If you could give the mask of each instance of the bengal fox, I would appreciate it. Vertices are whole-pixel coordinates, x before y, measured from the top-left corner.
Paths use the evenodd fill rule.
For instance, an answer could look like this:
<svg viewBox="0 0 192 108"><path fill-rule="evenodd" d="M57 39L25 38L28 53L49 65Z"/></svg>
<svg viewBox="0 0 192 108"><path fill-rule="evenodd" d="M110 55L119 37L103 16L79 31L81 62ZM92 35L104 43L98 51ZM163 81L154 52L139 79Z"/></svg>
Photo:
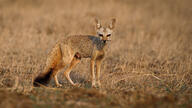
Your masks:
<svg viewBox="0 0 192 108"><path fill-rule="evenodd" d="M58 81L57 77L57 73L67 65L69 65L67 69L65 70L64 74L67 80L74 86L78 86L81 84L75 83L73 82L70 77L70 73L73 67L79 63L82 57L83 58L90 58L91 76L92 83L92 87L99 87L101 86L100 79L100 70L101 64L104 58L105 54L106 47L108 43L111 39L110 38L112 34L113 30L115 26L116 19L113 18L108 26L104 27L101 24L100 20L96 19L95 18L96 26L96 31L98 36L86 35L79 35L69 36L58 42L56 44L48 56L44 72L40 73L34 80L33 84L34 86L45 85L49 83L52 77L54 78L56 86L58 87L62 86ZM94 68L96 62L96 79L95 76Z"/></svg>

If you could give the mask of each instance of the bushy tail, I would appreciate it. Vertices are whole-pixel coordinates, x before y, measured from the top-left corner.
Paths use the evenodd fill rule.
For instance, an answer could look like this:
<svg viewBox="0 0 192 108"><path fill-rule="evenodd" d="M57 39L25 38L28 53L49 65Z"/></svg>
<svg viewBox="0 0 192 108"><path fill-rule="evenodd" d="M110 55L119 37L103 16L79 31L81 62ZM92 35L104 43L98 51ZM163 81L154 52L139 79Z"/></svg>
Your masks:
<svg viewBox="0 0 192 108"><path fill-rule="evenodd" d="M53 74L53 69L51 68L46 71L48 72L42 73L38 76L36 77L33 83L33 85L37 87L41 85L46 85L50 82L52 74Z"/></svg>
<svg viewBox="0 0 192 108"><path fill-rule="evenodd" d="M53 72L55 68L61 59L61 51L60 46L61 45L57 44L56 45L52 50L49 55L47 59L45 70L44 72L39 74L39 76L35 78L33 84L34 86L47 85L50 81L52 77L54 72Z"/></svg>

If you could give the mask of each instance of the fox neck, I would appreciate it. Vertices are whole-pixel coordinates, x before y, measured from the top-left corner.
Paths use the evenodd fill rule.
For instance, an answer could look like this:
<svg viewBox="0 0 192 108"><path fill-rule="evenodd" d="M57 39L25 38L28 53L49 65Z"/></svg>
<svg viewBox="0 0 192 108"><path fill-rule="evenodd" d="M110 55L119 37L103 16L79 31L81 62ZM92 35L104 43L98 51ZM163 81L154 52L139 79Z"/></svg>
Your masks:
<svg viewBox="0 0 192 108"><path fill-rule="evenodd" d="M108 44L108 41L104 40L100 40L99 44L100 43L97 47L98 49L99 50L104 50Z"/></svg>

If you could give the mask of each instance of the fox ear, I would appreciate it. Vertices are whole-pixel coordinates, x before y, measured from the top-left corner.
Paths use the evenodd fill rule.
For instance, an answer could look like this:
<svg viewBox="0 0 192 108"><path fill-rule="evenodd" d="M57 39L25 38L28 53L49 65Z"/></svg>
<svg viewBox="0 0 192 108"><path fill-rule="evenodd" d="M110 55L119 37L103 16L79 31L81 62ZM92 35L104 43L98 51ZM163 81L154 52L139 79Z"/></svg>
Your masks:
<svg viewBox="0 0 192 108"><path fill-rule="evenodd" d="M96 27L97 29L101 28L101 24L99 20L96 18L95 19Z"/></svg>
<svg viewBox="0 0 192 108"><path fill-rule="evenodd" d="M111 21L110 25L109 23L109 28L112 29L116 28L115 27L116 19L114 17Z"/></svg>

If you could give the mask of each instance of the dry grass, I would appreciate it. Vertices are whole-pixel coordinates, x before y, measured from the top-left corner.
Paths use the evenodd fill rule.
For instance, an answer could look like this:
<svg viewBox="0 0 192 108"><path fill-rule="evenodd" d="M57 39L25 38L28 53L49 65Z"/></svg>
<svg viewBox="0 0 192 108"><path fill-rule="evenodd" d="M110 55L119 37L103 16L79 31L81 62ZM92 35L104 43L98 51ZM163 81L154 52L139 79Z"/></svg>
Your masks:
<svg viewBox="0 0 192 108"><path fill-rule="evenodd" d="M192 15L191 0L149 0L145 1L141 0L80 0L4 0L0 0L0 90L0 107L81 107L171 107L192 107L192 29ZM73 88L66 80L61 72L59 79L63 86L62 88L56 88L53 82L46 88L32 88L32 78L42 71L46 60L46 56L56 42L58 40L67 35L74 34L95 34L93 19L96 17L107 20L113 17L117 18L117 22L116 31L112 38L109 51L105 60L102 66L102 75L101 79L102 85L102 89L91 89L89 78L89 60L82 60L80 64L72 71L71 76L74 81L82 83L82 88Z"/></svg>

